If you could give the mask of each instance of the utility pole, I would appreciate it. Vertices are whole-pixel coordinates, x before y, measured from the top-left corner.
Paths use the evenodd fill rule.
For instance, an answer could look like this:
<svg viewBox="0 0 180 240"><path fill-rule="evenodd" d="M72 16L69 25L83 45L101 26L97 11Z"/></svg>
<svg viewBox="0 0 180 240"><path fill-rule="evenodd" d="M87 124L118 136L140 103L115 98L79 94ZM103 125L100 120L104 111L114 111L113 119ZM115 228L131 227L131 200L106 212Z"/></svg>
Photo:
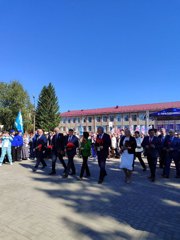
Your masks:
<svg viewBox="0 0 180 240"><path fill-rule="evenodd" d="M149 125L149 111L147 109L146 114L146 135L148 133Z"/></svg>
<svg viewBox="0 0 180 240"><path fill-rule="evenodd" d="M34 116L33 114L33 132L35 133L36 119L36 109L35 100L35 96L33 96L34 107L33 112Z"/></svg>

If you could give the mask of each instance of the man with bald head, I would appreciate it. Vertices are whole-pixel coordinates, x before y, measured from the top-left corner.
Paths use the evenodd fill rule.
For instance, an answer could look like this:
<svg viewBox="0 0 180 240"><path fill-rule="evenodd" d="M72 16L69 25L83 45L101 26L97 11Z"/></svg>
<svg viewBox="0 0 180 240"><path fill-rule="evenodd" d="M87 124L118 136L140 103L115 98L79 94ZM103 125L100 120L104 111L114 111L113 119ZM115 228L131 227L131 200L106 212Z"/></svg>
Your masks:
<svg viewBox="0 0 180 240"><path fill-rule="evenodd" d="M100 184L104 181L104 177L107 175L105 167L106 165L106 160L109 154L109 149L111 145L111 140L109 134L104 133L104 131L103 127L98 127L97 132L98 133L95 144L96 149L98 158L98 162L100 169L99 179L98 183Z"/></svg>
<svg viewBox="0 0 180 240"><path fill-rule="evenodd" d="M64 146L65 148L64 141L64 137L62 133L60 133L60 130L57 126L54 130L55 135L54 133L52 140L52 171L48 174L51 175L55 175L56 173L56 162L58 157L59 159L62 164L64 168L64 172L65 172L67 167L66 166L65 162L63 158L64 154Z"/></svg>
<svg viewBox="0 0 180 240"><path fill-rule="evenodd" d="M42 163L42 169L46 167L47 165L44 160L44 153L47 143L47 139L45 135L44 134L42 129L38 129L37 132L37 139L35 143L35 149L34 149L36 153L36 158L37 158L35 167L33 169L34 173L38 168L39 164Z"/></svg>

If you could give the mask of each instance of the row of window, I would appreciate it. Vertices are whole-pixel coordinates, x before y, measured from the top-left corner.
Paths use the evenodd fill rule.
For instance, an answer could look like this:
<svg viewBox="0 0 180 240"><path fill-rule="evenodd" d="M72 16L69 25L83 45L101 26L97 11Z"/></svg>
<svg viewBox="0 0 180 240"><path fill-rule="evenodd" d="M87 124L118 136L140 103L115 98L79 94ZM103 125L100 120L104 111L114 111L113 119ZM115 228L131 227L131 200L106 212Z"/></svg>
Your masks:
<svg viewBox="0 0 180 240"><path fill-rule="evenodd" d="M136 131L134 130L143 131L145 130L145 126L143 125L134 125L128 126L130 125L125 125L123 126L119 125L115 127L118 129L123 129L130 128L131 131ZM77 128L77 129L74 130L77 132L81 132L86 131L90 132L94 131L94 128L91 126L83 126L81 130ZM109 127L108 125L104 126L103 127L105 132L112 131L113 127ZM68 130L68 127L62 127L62 131L65 132L69 131ZM96 126L95 132L96 130L97 132L97 130L99 126Z"/></svg>
<svg viewBox="0 0 180 240"><path fill-rule="evenodd" d="M123 115L119 115L113 116L114 115L108 116L96 116L95 120L97 121L95 122L101 122L102 119L102 122L107 122L109 118L110 123L111 122L114 122L114 120L118 121L119 123L123 117L124 122L125 121L129 121L130 114L129 116L129 114L125 114L122 116ZM82 119L80 118L64 118L62 119L62 123L83 123L87 122L91 123L93 119L92 117L83 117ZM139 117L139 120L145 120L145 113L139 113L141 114L136 115L138 114L132 114L131 116L131 120L133 121L137 121L137 117Z"/></svg>

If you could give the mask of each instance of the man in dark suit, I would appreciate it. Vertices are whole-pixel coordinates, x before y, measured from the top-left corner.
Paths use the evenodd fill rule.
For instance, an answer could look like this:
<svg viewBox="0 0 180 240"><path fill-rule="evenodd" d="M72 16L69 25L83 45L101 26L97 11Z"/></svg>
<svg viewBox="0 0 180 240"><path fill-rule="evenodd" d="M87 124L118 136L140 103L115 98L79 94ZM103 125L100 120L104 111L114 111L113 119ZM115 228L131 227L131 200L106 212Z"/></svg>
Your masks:
<svg viewBox="0 0 180 240"><path fill-rule="evenodd" d="M79 143L78 138L72 133L74 132L73 129L69 129L69 133L65 138L65 150L68 158L68 162L66 170L64 173L63 178L67 178L70 172L70 168L72 170L71 175L75 175L76 173L76 171L74 163L74 157L76 154L76 149L79 147Z"/></svg>
<svg viewBox="0 0 180 240"><path fill-rule="evenodd" d="M39 164L42 163L42 169L46 167L47 165L44 160L44 153L47 143L47 139L45 135L44 136L43 131L42 129L38 129L37 132L37 138L35 144L35 149L34 149L36 153L36 158L37 158L35 167L33 169L34 173L38 168Z"/></svg>
<svg viewBox="0 0 180 240"><path fill-rule="evenodd" d="M163 148L164 146L164 150L166 153L165 162L162 176L165 178L169 178L170 172L170 166L173 159L176 167L176 177L179 178L180 176L180 165L179 154L179 150L180 140L175 135L175 131L172 129L169 130L169 135L167 135L164 141Z"/></svg>
<svg viewBox="0 0 180 240"><path fill-rule="evenodd" d="M59 159L62 164L64 168L64 172L65 172L67 167L66 166L65 162L63 158L64 154L64 137L62 133L60 133L60 130L57 126L54 130L54 134L55 133L52 138L51 142L52 148L52 152L51 156L52 160L52 171L48 174L51 175L55 175L56 173L56 163L58 157Z"/></svg>
<svg viewBox="0 0 180 240"><path fill-rule="evenodd" d="M95 144L96 149L98 158L98 162L100 169L99 179L98 183L101 184L103 181L105 176L107 175L105 167L106 165L106 160L109 154L109 149L111 146L111 140L109 135L105 133L103 127L98 127L97 132L98 133Z"/></svg>
<svg viewBox="0 0 180 240"><path fill-rule="evenodd" d="M148 134L149 132L149 136L145 136L142 143L142 147L144 148L144 155L147 156L147 159L151 174L149 178L153 183L155 180L156 167L157 163L157 159L159 155L159 148L160 144L159 140L157 136L155 136L156 130L154 129L149 129Z"/></svg>
<svg viewBox="0 0 180 240"><path fill-rule="evenodd" d="M159 167L162 168L163 168L165 163L166 151L164 149L164 147L163 147L166 135L166 131L165 128L161 128L160 131L160 136L159 134L158 138L160 142L159 155Z"/></svg>

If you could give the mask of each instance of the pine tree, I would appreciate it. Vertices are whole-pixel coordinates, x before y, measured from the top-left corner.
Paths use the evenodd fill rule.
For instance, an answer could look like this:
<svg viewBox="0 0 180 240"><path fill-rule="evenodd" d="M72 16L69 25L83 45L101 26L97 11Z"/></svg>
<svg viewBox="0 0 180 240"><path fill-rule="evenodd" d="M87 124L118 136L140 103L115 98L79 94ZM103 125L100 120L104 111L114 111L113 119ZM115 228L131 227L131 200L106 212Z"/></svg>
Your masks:
<svg viewBox="0 0 180 240"><path fill-rule="evenodd" d="M46 88L46 86L43 87L39 96L38 103L36 111L36 127L39 128L40 128L46 131L49 131L54 129L54 127L58 126L60 122L60 118L58 100L53 86L50 82L49 84Z"/></svg>

